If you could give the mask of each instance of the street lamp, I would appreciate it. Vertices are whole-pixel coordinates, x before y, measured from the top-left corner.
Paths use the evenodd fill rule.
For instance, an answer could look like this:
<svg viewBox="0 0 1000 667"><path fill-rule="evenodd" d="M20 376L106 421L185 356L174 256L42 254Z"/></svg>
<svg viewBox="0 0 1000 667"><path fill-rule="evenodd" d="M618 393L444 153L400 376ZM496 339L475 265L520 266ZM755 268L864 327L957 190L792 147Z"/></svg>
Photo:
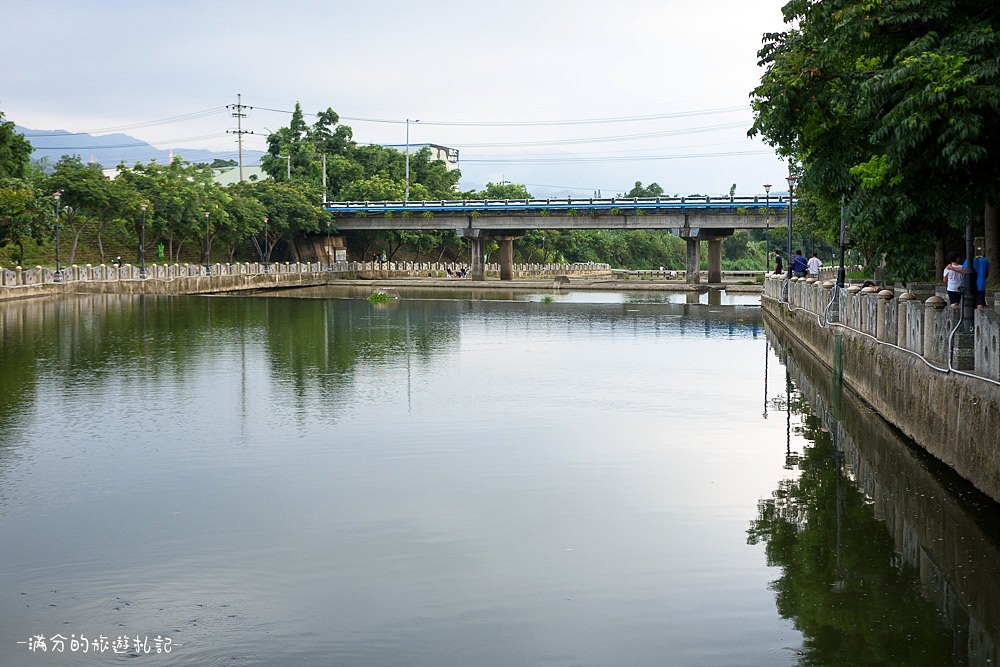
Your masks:
<svg viewBox="0 0 1000 667"><path fill-rule="evenodd" d="M787 208L788 244L786 260L787 266L787 275L789 290L790 288L790 281L793 275L792 266L792 233L793 211L793 202L794 188L797 180L796 176L790 174L786 179L788 183L788 199Z"/></svg>
<svg viewBox="0 0 1000 667"><path fill-rule="evenodd" d="M769 193L772 186L770 183L762 184L766 194L766 210L765 225L766 229L764 243L765 241L765 266L764 271L766 277L769 267L769 260L770 262L768 245L769 231Z"/></svg>
<svg viewBox="0 0 1000 667"><path fill-rule="evenodd" d="M332 270L332 256L331 239L330 235L331 231L331 222L328 218L325 222L326 230L326 253L328 262L327 267L328 270Z"/></svg>
<svg viewBox="0 0 1000 667"><path fill-rule="evenodd" d="M408 117L406 120L406 132L405 155L405 188L404 203L408 202L409 190L409 148L410 144L409 137L409 125L411 122L416 123L420 123L419 119L411 121Z"/></svg>
<svg viewBox="0 0 1000 667"><path fill-rule="evenodd" d="M54 206L55 206L55 257L56 269L54 275L54 282L61 282L62 278L60 260L60 256L59 231L60 227L59 220L59 208L62 191L55 191L53 195L55 202Z"/></svg>
<svg viewBox="0 0 1000 667"><path fill-rule="evenodd" d="M846 282L845 255L845 250L847 242L846 217L846 211L843 196L841 206L840 231L840 261L837 280L837 287L841 289L845 288Z"/></svg>
<svg viewBox="0 0 1000 667"><path fill-rule="evenodd" d="M142 219L140 235L139 255L140 261L140 279L146 279L147 277L145 262L145 252L144 254L145 240L146 212L148 207L148 203L142 203L140 207L142 211Z"/></svg>
<svg viewBox="0 0 1000 667"><path fill-rule="evenodd" d="M261 258L263 263L264 273L268 273L269 265L268 259L269 261L268 229L269 217L265 216L263 219L264 225L264 243L261 254Z"/></svg>
<svg viewBox="0 0 1000 667"><path fill-rule="evenodd" d="M205 248L205 265L207 274L211 275L210 262L209 229L209 222L210 212L205 210L204 215L206 223Z"/></svg>

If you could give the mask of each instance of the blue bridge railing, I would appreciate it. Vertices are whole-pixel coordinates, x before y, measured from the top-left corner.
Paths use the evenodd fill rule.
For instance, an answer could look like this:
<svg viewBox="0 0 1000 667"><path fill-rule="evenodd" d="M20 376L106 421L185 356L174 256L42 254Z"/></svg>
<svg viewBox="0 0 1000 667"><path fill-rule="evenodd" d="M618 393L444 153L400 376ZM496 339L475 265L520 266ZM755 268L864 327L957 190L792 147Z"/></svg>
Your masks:
<svg viewBox="0 0 1000 667"><path fill-rule="evenodd" d="M474 212L509 213L539 211L582 210L610 212L617 209L627 213L632 210L660 210L664 211L680 209L713 209L721 211L740 209L772 209L776 211L785 210L790 199L786 196L767 197L755 195L751 196L714 197L708 196L630 198L562 198L540 199L470 200L395 201L369 201L325 202L322 208L333 213L359 213L412 212L457 213Z"/></svg>

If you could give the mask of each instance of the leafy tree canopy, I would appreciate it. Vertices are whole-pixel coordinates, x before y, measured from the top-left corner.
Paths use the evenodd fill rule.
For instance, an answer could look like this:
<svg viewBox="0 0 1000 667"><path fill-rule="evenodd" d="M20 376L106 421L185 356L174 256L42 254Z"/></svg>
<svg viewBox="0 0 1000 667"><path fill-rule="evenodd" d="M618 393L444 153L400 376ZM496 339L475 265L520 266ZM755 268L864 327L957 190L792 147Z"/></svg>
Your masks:
<svg viewBox="0 0 1000 667"><path fill-rule="evenodd" d="M758 57L766 72L750 97L757 116L749 135L761 135L783 155L800 164L800 195L813 201L813 210L831 235L838 224L841 200L846 208L853 238L885 254L889 273L902 281L926 274L926 258L936 239L959 227L995 193L1000 167L988 158L1000 149L1000 129L995 122L1000 106L1000 6L969 0L910 0L906 2L872 2L868 0L790 0L783 9L787 31L766 34Z"/></svg>
<svg viewBox="0 0 1000 667"><path fill-rule="evenodd" d="M663 189L658 183L653 182L645 186L640 181L636 181L632 189L623 195L623 197L657 197L666 195Z"/></svg>
<svg viewBox="0 0 1000 667"><path fill-rule="evenodd" d="M32 150L32 146L27 139L15 131L14 122L4 121L4 114L0 110L0 178L24 178L27 174Z"/></svg>

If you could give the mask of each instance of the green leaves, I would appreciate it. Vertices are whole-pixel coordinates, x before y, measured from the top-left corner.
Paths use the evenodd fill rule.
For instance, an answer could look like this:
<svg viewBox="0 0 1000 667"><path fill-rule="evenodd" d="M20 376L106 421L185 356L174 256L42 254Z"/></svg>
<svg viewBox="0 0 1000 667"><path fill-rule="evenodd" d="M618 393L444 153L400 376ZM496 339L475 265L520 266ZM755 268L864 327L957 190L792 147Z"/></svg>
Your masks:
<svg viewBox="0 0 1000 667"><path fill-rule="evenodd" d="M789 31L767 34L759 56L766 72L750 97L757 116L750 135L760 134L783 155L801 163L800 194L826 202L816 208L830 216L825 226L834 229L841 199L846 202L854 240L886 256L889 270L909 279L929 272L928 258L937 237L965 224L968 201L977 209L996 188L1000 170L994 157L1000 150L1000 135L995 122L1000 106L1000 36L993 27L1000 24L1000 8L961 0L827 0L820 2L793 0L783 8Z"/></svg>
<svg viewBox="0 0 1000 667"><path fill-rule="evenodd" d="M261 158L262 168L275 180L290 180L304 184L317 193L322 193L325 161L326 191L328 201L384 199L371 193L396 189L386 183L397 183L401 185L399 195L384 198L402 200L406 183L406 151L375 145L357 146L353 139L353 131L349 126L339 125L339 116L330 108L316 114L316 122L310 126L305 122L301 107L297 102L289 127L280 128L268 136L268 153ZM446 163L433 157L429 147L410 145L409 158L410 199L453 199L460 176L459 170L449 170Z"/></svg>
<svg viewBox="0 0 1000 667"><path fill-rule="evenodd" d="M0 178L22 178L26 176L30 162L32 147L29 141L15 131L14 123L4 120L4 114L0 111Z"/></svg>

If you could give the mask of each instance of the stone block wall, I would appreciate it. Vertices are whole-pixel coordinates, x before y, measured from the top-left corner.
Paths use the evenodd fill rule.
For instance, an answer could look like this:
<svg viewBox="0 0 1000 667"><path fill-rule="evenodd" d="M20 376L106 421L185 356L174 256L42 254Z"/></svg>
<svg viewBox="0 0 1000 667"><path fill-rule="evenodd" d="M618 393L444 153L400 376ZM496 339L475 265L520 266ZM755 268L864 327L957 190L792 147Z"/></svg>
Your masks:
<svg viewBox="0 0 1000 667"><path fill-rule="evenodd" d="M443 277L468 265L460 263L384 262L344 262L327 265L316 262L295 262L267 263L257 262L201 264L146 264L146 278L142 277L140 267L132 265L73 265L65 268L57 275L54 270L41 267L0 269L0 300L25 298L71 291L110 293L184 294L221 292L281 285L318 285L333 279L365 277L370 278ZM514 278L553 278L557 276L587 276L610 275L610 265L594 263L574 264L533 264L514 264ZM487 264L486 269L487 277L499 277L499 264Z"/></svg>

